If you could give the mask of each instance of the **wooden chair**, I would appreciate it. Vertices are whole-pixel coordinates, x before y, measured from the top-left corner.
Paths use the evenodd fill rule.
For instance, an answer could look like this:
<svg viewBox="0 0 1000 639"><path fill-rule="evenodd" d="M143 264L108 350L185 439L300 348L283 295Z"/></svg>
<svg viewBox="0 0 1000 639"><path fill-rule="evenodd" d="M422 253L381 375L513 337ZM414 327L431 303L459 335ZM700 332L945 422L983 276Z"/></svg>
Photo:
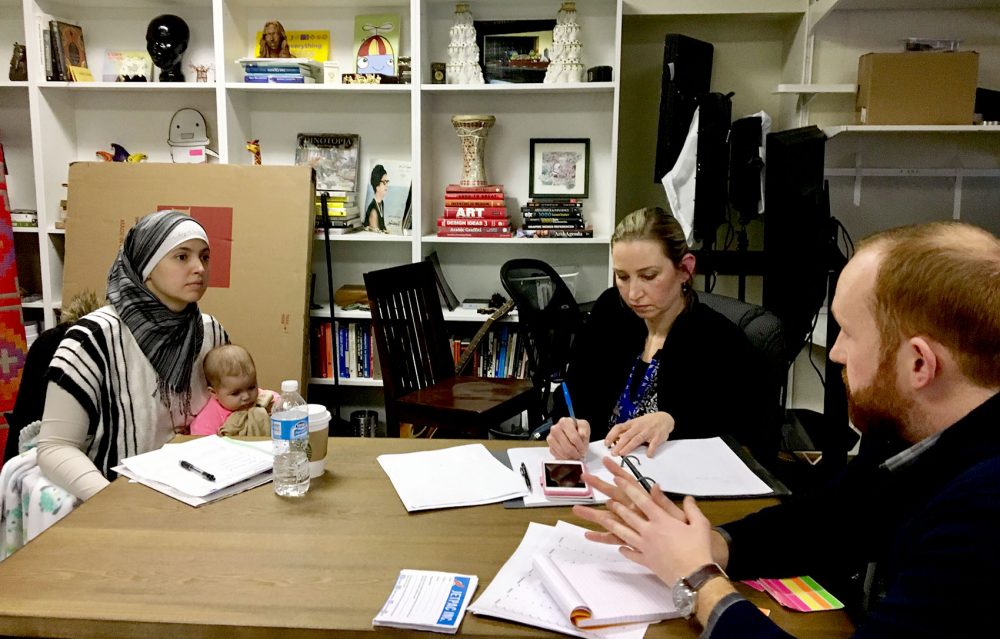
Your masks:
<svg viewBox="0 0 1000 639"><path fill-rule="evenodd" d="M427 261L364 273L364 279L370 303L374 333L382 370L388 435L399 437L399 423L410 423L416 426L434 426L458 435L485 437L488 430L532 407L535 400L534 385L528 380L457 376L432 265Z"/></svg>

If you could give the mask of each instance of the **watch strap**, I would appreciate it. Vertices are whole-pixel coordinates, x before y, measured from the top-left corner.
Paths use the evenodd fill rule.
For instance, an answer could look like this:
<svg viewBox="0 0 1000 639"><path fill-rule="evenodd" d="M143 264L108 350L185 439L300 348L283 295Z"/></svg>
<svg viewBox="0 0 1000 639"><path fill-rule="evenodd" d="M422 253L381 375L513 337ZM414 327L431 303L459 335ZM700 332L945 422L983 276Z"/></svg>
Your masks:
<svg viewBox="0 0 1000 639"><path fill-rule="evenodd" d="M696 592L706 584L710 580L718 576L728 579L728 576L722 568L716 563L710 563L701 566L683 580L692 591Z"/></svg>

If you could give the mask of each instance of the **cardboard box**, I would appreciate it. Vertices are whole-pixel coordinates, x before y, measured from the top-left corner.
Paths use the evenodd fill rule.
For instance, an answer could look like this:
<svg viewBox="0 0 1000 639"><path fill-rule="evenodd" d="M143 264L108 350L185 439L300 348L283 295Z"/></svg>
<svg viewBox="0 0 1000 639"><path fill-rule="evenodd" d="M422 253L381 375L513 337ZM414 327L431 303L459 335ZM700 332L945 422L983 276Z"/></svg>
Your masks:
<svg viewBox="0 0 1000 639"><path fill-rule="evenodd" d="M906 52L902 53L869 53L860 57L855 111L857 123L873 125L881 124L972 125L978 72L978 52Z"/></svg>
<svg viewBox="0 0 1000 639"><path fill-rule="evenodd" d="M81 162L70 165L63 296L64 301L88 287L104 300L108 271L127 230L143 215L165 208L187 211L207 228L212 250L212 265L208 289L198 306L221 321L232 341L247 348L256 362L259 386L279 391L282 379L306 380L312 235L315 188L309 166L244 166L217 164L181 164Z"/></svg>

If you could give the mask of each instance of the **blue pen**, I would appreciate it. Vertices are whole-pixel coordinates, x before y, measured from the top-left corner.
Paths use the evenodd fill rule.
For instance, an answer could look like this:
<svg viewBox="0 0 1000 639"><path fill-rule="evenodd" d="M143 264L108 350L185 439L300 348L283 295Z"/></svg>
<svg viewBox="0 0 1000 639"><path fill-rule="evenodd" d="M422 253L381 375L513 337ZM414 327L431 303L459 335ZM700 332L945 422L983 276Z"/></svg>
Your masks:
<svg viewBox="0 0 1000 639"><path fill-rule="evenodd" d="M565 381L561 384L563 392L567 410L570 418L576 421L575 415L567 384Z"/></svg>
<svg viewBox="0 0 1000 639"><path fill-rule="evenodd" d="M569 392L567 383L565 381L561 383L568 414L574 423L574 427L579 433L577 422ZM586 456L585 452L582 457L584 460Z"/></svg>

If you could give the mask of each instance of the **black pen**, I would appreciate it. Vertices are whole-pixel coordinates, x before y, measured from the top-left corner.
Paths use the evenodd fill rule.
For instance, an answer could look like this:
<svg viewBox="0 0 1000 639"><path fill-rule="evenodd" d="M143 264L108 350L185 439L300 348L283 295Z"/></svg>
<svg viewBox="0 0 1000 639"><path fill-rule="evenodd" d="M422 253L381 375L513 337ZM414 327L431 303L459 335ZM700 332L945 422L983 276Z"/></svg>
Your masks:
<svg viewBox="0 0 1000 639"><path fill-rule="evenodd" d="M528 472L525 463L522 462L520 465L520 471L522 475L529 490L532 490L532 487Z"/></svg>
<svg viewBox="0 0 1000 639"><path fill-rule="evenodd" d="M638 481L647 492L651 493L652 484L650 483L649 479L642 475L630 459L628 455L623 455L622 460L625 465L627 465Z"/></svg>
<svg viewBox="0 0 1000 639"><path fill-rule="evenodd" d="M184 469L198 474L208 481L215 482L217 478L212 474L197 467L187 461L181 460L179 465Z"/></svg>

